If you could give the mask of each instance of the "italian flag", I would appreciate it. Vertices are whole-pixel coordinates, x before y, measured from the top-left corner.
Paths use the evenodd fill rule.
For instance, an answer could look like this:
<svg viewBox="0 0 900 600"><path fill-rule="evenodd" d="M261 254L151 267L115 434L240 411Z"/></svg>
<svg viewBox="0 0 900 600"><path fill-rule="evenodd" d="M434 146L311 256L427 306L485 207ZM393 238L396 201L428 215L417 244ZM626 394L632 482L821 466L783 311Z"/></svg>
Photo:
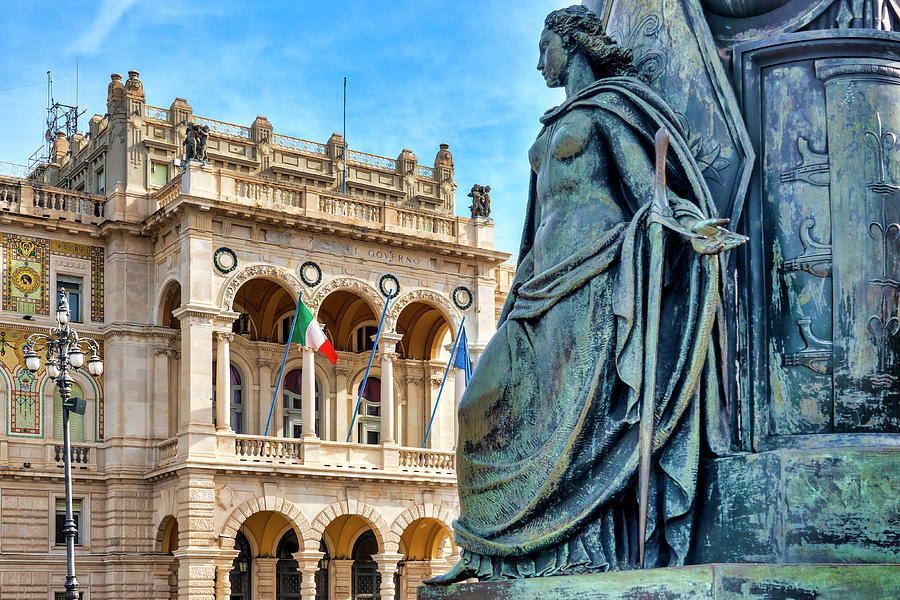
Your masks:
<svg viewBox="0 0 900 600"><path fill-rule="evenodd" d="M323 352L333 365L338 361L338 357L332 345L326 338L322 328L302 301L299 301L294 321L294 325L290 336L289 343L299 343L303 345Z"/></svg>

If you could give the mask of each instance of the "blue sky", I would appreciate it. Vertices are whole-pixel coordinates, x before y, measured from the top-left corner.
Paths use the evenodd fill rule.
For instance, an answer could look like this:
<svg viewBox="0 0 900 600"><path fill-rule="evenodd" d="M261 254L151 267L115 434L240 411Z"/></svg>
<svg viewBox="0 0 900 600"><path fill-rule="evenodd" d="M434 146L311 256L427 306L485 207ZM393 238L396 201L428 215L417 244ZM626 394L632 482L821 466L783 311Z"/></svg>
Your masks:
<svg viewBox="0 0 900 600"><path fill-rule="evenodd" d="M75 103L75 62L79 61L80 85L79 105L87 109L80 130L94 113L104 114L108 74L139 70L149 104L166 108L176 96L186 97L197 115L249 126L257 114L267 116L278 133L324 142L341 128L341 78L348 76L347 138L352 149L395 158L404 147L413 150L421 164L431 165L440 142L449 142L456 166L457 214L468 215L466 195L474 182L491 186L497 248L514 254L517 250L528 186L527 150L538 131L540 114L563 99L562 90L548 90L536 68L538 39L546 13L576 1L530 0L369 0L269 2L144 2L116 0L91 3L61 2L22 2L6 4L0 31L0 161L23 164L42 141L46 111L46 70L53 71L55 100L71 104Z"/></svg>

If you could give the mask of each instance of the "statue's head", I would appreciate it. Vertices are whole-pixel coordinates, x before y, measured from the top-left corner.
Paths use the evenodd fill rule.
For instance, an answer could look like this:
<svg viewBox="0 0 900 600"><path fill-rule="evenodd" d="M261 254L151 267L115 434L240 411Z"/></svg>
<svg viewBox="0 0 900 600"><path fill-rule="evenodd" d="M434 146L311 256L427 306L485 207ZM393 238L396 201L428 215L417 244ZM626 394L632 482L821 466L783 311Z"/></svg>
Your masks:
<svg viewBox="0 0 900 600"><path fill-rule="evenodd" d="M549 13L545 20L545 27L541 35L540 48L541 57L537 68L542 72L549 87L559 87L565 85L566 70L570 59L577 53L583 53L587 58L597 78L621 75L632 75L636 73L631 50L623 47L605 33L602 22L596 14L583 5L575 5Z"/></svg>

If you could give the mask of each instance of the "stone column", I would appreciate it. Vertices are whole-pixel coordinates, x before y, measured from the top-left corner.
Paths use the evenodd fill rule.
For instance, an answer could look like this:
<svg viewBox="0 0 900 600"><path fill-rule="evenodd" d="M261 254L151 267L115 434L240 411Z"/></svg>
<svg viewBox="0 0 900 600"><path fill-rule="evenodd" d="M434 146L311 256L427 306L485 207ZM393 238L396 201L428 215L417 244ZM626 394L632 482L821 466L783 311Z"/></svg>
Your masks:
<svg viewBox="0 0 900 600"><path fill-rule="evenodd" d="M315 362L314 349L304 346L302 350L302 382L301 386L302 400L302 437L316 437L315 428Z"/></svg>
<svg viewBox="0 0 900 600"><path fill-rule="evenodd" d="M335 366L335 410L334 414L335 428L335 440L341 442L345 441L348 433L347 428L349 423L350 413L348 413L348 393L347 388L350 369L343 361L339 361Z"/></svg>
<svg viewBox="0 0 900 600"><path fill-rule="evenodd" d="M318 568L319 560L324 556L323 552L302 550L293 554L293 558L297 561L301 576L300 596L302 600L315 600L316 592L316 588L315 575Z"/></svg>
<svg viewBox="0 0 900 600"><path fill-rule="evenodd" d="M380 595L382 599L393 599L395 595L394 575L398 572L399 564L404 555L394 552L386 552L378 554L372 557L377 562L381 578Z"/></svg>
<svg viewBox="0 0 900 600"><path fill-rule="evenodd" d="M230 372L230 343L235 335L231 332L216 332L217 343L216 380L216 405L217 431L231 431L230 421L231 407Z"/></svg>
<svg viewBox="0 0 900 600"><path fill-rule="evenodd" d="M215 562L216 575L215 586L216 596L216 600L230 600L231 590L230 573L233 567L233 562L239 553L236 549L228 551L220 551L219 559Z"/></svg>
<svg viewBox="0 0 900 600"><path fill-rule="evenodd" d="M258 425L256 431L259 436L264 434L271 407L273 390L271 385L272 373L273 368L279 367L273 361L266 359L261 359L258 361L259 373L259 389L257 407L257 419ZM280 403L276 403L276 408L273 412L272 421L268 435L277 436L279 429L275 426L278 422L277 408Z"/></svg>
<svg viewBox="0 0 900 600"><path fill-rule="evenodd" d="M253 576L251 577L252 597L261 600L276 598L276 569L278 558L266 558L258 557L253 559L252 564L252 570Z"/></svg>
<svg viewBox="0 0 900 600"><path fill-rule="evenodd" d="M381 443L396 444L396 438L394 420L395 414L393 361L397 358L396 349L397 344L403 337L396 333L385 332L380 335L379 343L381 354Z"/></svg>
<svg viewBox="0 0 900 600"><path fill-rule="evenodd" d="M347 559L331 559L329 567L333 577L330 588L332 600L350 600L352 589L352 568L353 560Z"/></svg>

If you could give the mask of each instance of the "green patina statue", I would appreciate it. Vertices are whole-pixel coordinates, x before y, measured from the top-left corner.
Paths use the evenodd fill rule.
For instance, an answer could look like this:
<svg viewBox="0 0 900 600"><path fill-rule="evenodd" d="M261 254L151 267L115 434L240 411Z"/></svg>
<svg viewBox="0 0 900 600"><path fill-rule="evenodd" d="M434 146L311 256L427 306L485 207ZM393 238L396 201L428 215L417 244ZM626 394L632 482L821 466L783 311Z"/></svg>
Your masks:
<svg viewBox="0 0 900 600"><path fill-rule="evenodd" d="M607 36L598 17L581 5L551 12L540 39L539 69L550 87L565 87L566 101L541 117L543 127L528 154L533 172L517 273L494 337L484 351L459 407L458 465L460 512L454 531L463 558L446 574L428 583L450 583L474 577L485 581L683 564L690 545L700 453L726 453L729 443L716 344L721 277L719 253L746 240L724 229L676 114L662 99L636 76L631 53ZM654 138L661 129L671 136L669 159L658 153L660 168L655 181ZM640 437L652 438L652 452L640 460ZM669 242L664 247L654 230L665 228ZM654 418L642 418L642 405L653 409Z"/></svg>

